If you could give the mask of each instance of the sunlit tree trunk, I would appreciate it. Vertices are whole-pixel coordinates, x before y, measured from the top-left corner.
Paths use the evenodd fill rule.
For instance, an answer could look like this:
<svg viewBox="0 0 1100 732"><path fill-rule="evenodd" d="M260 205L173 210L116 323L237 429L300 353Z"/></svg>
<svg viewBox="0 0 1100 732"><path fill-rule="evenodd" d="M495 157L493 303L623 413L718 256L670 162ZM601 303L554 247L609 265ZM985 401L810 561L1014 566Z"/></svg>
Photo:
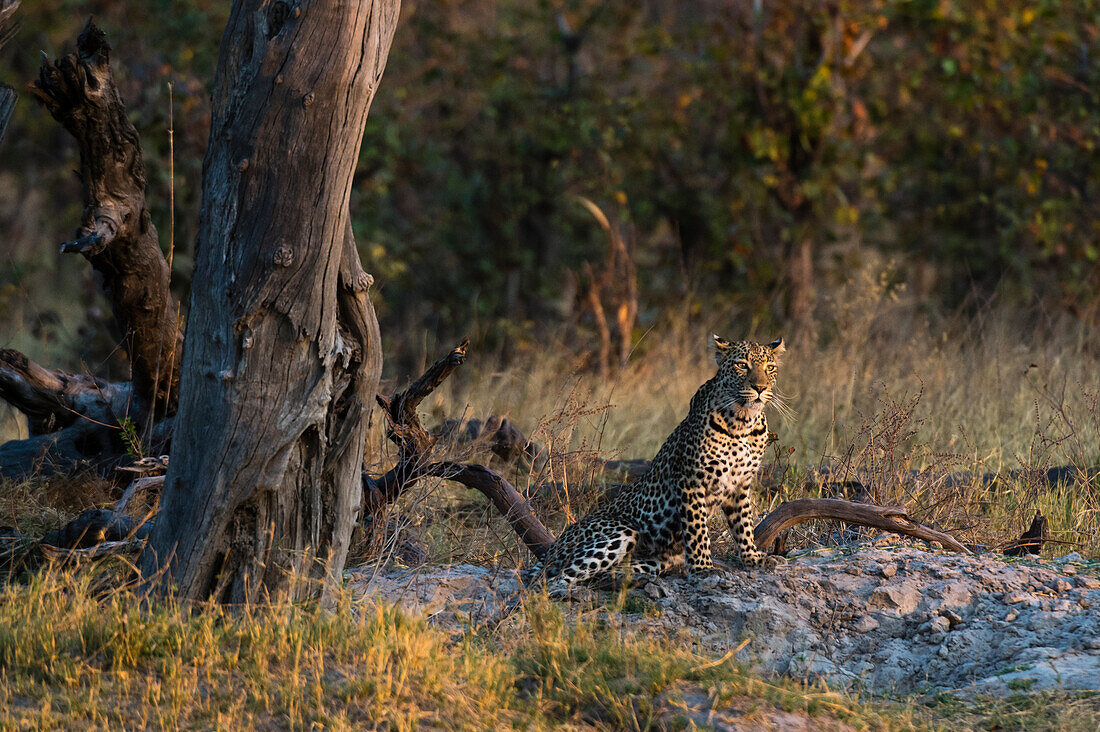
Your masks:
<svg viewBox="0 0 1100 732"><path fill-rule="evenodd" d="M155 530L141 559L142 573L162 589L173 586L183 598L237 602L313 592L310 583L291 584L290 578L308 576L321 580L326 594L340 578L359 504L367 411L377 389L381 365L377 321L366 291L372 279L361 268L350 232L349 194L368 110L383 71L398 15L399 0L307 0L300 2L236 0L223 38L214 88L211 136L204 164L204 191L172 455Z"/></svg>

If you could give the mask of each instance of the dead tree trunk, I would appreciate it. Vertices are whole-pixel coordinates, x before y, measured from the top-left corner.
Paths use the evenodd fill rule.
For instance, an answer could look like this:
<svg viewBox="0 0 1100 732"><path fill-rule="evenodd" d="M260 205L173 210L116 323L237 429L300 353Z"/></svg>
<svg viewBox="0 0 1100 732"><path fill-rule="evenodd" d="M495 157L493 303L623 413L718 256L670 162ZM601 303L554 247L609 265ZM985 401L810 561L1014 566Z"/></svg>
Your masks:
<svg viewBox="0 0 1100 732"><path fill-rule="evenodd" d="M54 62L45 59L31 92L75 138L81 151L80 177L83 185L85 209L75 240L62 245L62 251L82 253L99 274L132 364L133 384L109 384L89 375L65 373L44 368L17 351L0 350L0 396L30 417L34 438L0 445L0 476L21 477L37 473L70 472L83 466L107 467L125 455L119 427L125 416L140 424L148 417L160 418L175 411L182 337L177 326L178 309L169 292L169 272L145 203L146 180L141 146L115 85L109 65L110 48L105 34L89 21L77 40L77 52ZM0 27L15 5L9 0L0 0ZM0 28L0 42L6 32Z"/></svg>
<svg viewBox="0 0 1100 732"><path fill-rule="evenodd" d="M368 110L384 68L398 13L398 0L351 3L323 0L297 5L235 1L224 36L214 86L210 143L204 164L203 197L180 395L171 459L156 526L141 559L142 572L164 589L175 585L180 596L234 602L313 591L300 582L290 589L290 577L305 574L325 580L322 598L340 578L361 497L361 473L368 411L381 374L376 320L366 292L371 280L361 268L349 231L349 193Z"/></svg>
<svg viewBox="0 0 1100 732"><path fill-rule="evenodd" d="M142 149L136 129L129 120L109 67L110 46L105 33L89 21L77 40L77 52L53 63L43 62L38 80L31 85L31 92L74 137L80 148L80 177L83 185L85 209L75 239L63 244L60 251L83 254L103 279L104 289L125 340L136 395L149 412L161 416L171 412L177 391L181 337L177 325L178 309L169 292L169 270L146 204L146 181Z"/></svg>

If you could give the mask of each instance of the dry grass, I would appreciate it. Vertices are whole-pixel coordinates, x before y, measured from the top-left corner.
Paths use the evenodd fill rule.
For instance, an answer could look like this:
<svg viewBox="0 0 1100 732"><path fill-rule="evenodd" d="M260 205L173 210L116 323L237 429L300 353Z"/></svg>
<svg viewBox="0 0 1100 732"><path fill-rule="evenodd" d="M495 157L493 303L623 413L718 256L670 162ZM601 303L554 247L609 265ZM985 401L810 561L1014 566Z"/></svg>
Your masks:
<svg viewBox="0 0 1100 732"><path fill-rule="evenodd" d="M345 596L334 613L306 605L225 608L212 606L183 607L170 601L142 602L126 589L104 589L103 571L42 569L27 583L0 586L0 729L338 729L391 728L496 729L505 728L650 729L663 709L655 698L681 681L713 691L716 701L747 696L760 700L759 716L776 707L823 719L844 719L860 728L913 729L912 714L890 712L826 690L787 682L765 683L732 666L714 664L668 642L611 629L598 611L575 622L566 622L560 608L543 598L533 598L508 627L491 633L471 631L454 639L390 607Z"/></svg>
<svg viewBox="0 0 1100 732"><path fill-rule="evenodd" d="M390 608L346 596L335 614L307 606L252 608L181 607L170 602L141 603L118 582L124 568L77 571L49 567L0 588L0 729L47 728L490 728L644 728L654 723L663 697L688 682L715 700L760 699L761 715L777 707L844 720L858 728L1094 729L1100 708L1097 698L1031 697L995 702L925 701L882 707L820 689L767 682L659 639L631 635L593 615L568 623L555 605L535 599L505 628L472 630L453 639ZM1037 472L1053 465L1100 465L1100 355L1087 328L1053 318L996 311L968 320L928 316L880 277L856 277L809 329L791 334L779 382L797 416L772 421L780 439L767 458L781 478L760 501L765 505L821 491L821 466L838 479L857 477L878 502L904 502L919 517L974 541L994 545L1019 535L1037 509L1045 514L1060 542L1045 551L1100 556L1100 487L1095 479L1048 487ZM641 339L631 364L607 385L580 369L568 350L543 343L494 372L474 348L470 363L422 406L426 423L505 412L552 456L533 465L500 466L521 490L533 490L536 508L553 528L584 512L599 491L598 457L650 457L682 416L692 393L715 368L705 345L712 330L731 337L775 337L749 327L739 333L735 313L701 327L655 328ZM525 557L515 537L479 496L442 482L425 481L401 501L394 516L418 529L434 561L521 562ZM36 535L113 496L103 483L58 480L6 483L0 493L0 521ZM945 473L1002 473L1000 481L946 482ZM802 541L833 541L839 534L810 524ZM474 447L450 445L453 457L487 460Z"/></svg>
<svg viewBox="0 0 1100 732"><path fill-rule="evenodd" d="M834 480L859 478L873 501L904 503L920 519L959 533L964 540L996 547L1019 535L1038 509L1048 516L1057 540L1047 551L1100 556L1100 489L1095 478L1055 487L1044 484L1039 471L1063 464L1083 469L1100 464L1100 351L1089 327L1057 316L994 309L970 318L929 316L885 275L863 273L838 291L810 328L787 334L789 349L780 372L780 387L795 414L789 420L771 415L779 439L768 459L783 478L767 496L770 502L819 493L823 467ZM555 525L586 510L593 494L584 487L598 480L595 458L650 458L685 412L692 393L715 369L706 347L711 329L725 336L770 339L777 334L737 326L735 315L702 327L655 327L641 338L630 365L607 384L578 368L579 361L568 349L544 342L495 372L474 349L470 364L424 403L423 411L437 419L505 413L555 456L549 462L509 475L522 490L552 484L556 490L543 507ZM466 495L439 484L423 487L418 499L432 506L435 538L450 534L456 540L437 545L435 556L491 556L515 546ZM469 525L481 526L481 538L454 527L439 529L439 507L463 506ZM962 484L943 480L963 473L975 478ZM423 519L411 500L408 514L413 522ZM994 484L982 483L983 473L1003 476ZM495 546L470 549L501 535Z"/></svg>

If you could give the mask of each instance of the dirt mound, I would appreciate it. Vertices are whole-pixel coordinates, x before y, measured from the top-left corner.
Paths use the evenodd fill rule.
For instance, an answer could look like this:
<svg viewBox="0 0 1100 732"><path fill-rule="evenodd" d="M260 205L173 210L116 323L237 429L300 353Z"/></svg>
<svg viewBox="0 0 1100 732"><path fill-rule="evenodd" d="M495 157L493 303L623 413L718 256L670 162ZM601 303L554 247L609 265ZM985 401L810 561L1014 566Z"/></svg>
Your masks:
<svg viewBox="0 0 1100 732"><path fill-rule="evenodd" d="M675 577L650 582L636 590L636 600L660 611L656 613L619 613L620 622L647 625L660 632L686 631L705 653L721 656L747 637L751 641L736 658L764 673L775 673L889 694L944 691L991 694L1049 689L1100 690L1100 581L1095 568L1073 554L1061 559L1008 562L995 555L967 556L928 551L913 545L882 539L855 547L809 552L774 570L737 573L694 580ZM514 572L467 565L458 565L413 571L355 572L348 579L363 593L375 593L431 616L436 623L457 627L492 617L519 589Z"/></svg>

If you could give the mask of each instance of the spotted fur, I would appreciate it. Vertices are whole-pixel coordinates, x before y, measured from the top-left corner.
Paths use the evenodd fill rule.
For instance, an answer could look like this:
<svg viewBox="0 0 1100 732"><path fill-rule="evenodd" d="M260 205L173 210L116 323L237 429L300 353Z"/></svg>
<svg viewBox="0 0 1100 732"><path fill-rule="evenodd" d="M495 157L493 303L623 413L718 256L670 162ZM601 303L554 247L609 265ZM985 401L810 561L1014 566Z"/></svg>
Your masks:
<svg viewBox="0 0 1100 732"><path fill-rule="evenodd" d="M718 373L701 386L691 400L688 414L664 442L648 471L640 480L565 530L534 569L534 575L567 587L608 571L629 566L635 574L657 574L686 563L691 575L713 571L707 516L710 508L720 506L737 541L742 562L751 568L763 564L767 555L755 546L753 509L750 488L769 440L764 406L773 396L780 354L785 350L782 339L763 345L746 341L731 343L714 336Z"/></svg>

